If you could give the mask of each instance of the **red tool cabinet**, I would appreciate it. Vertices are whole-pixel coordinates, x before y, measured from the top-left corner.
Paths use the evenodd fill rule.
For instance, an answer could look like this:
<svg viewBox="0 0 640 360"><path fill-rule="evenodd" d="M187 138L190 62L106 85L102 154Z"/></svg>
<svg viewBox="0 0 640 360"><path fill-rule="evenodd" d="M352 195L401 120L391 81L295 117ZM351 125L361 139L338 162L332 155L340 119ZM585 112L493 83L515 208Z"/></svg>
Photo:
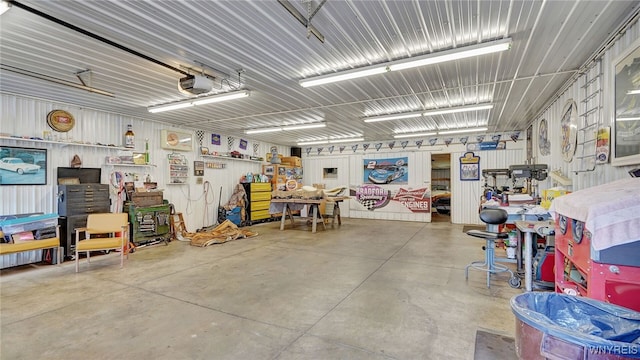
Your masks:
<svg viewBox="0 0 640 360"><path fill-rule="evenodd" d="M592 204L595 208L609 201L605 212L585 208L585 195L580 191L556 199L558 206L552 206L555 219L555 281L556 291L584 296L640 311L640 239L623 239L617 227L615 231L592 231L589 226L600 230L608 226L620 226L631 230L631 236L635 236L636 226L640 226L640 215L635 208L623 204L617 211L614 203L616 196L599 193L595 187L591 195L598 196L600 200ZM626 201L639 193L631 192L622 197ZM583 217L582 221L568 216L569 212L574 216ZM604 239L607 245L594 247L594 243L602 244ZM606 218L599 220L598 215ZM640 185L640 181L632 185ZM580 211L571 211L575 208Z"/></svg>

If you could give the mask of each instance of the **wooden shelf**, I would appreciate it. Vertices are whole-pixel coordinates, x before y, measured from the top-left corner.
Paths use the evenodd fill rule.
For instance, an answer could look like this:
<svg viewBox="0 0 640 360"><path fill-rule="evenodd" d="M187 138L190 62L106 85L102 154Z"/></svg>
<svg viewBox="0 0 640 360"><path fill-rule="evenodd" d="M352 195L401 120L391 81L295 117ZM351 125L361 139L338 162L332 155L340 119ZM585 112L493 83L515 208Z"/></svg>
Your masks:
<svg viewBox="0 0 640 360"><path fill-rule="evenodd" d="M113 150L119 150L134 151L134 149L127 148L114 146L102 145L81 143L79 142L52 141L47 140L29 139L17 137L0 136L0 140L12 141L23 142L27 142L37 144L51 144L63 146L75 146L82 147L103 148Z"/></svg>
<svg viewBox="0 0 640 360"><path fill-rule="evenodd" d="M154 164L104 164L101 166L108 167L156 167L156 165Z"/></svg>
<svg viewBox="0 0 640 360"><path fill-rule="evenodd" d="M230 156L210 155L199 155L203 158L207 159L224 159L229 160L240 161L258 163L262 163L265 161L259 160L247 159L239 158L235 158Z"/></svg>

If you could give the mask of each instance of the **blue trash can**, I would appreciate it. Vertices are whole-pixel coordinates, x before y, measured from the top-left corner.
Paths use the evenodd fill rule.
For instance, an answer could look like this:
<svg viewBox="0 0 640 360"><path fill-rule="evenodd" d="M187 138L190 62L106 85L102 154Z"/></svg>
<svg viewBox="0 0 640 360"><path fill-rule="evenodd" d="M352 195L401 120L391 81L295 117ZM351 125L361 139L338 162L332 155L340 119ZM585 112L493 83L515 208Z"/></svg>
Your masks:
<svg viewBox="0 0 640 360"><path fill-rule="evenodd" d="M626 308L592 299L556 293L536 292L527 292L513 297L510 302L512 310L516 318L516 351L519 359L564 359L568 360L623 359L640 359L640 313Z"/></svg>

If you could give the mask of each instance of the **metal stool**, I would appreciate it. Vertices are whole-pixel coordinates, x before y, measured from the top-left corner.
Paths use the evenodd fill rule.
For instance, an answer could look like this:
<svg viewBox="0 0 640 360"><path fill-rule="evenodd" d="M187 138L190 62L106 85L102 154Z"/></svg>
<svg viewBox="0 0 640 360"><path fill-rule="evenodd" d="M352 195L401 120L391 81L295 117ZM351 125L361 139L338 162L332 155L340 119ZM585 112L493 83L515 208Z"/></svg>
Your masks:
<svg viewBox="0 0 640 360"><path fill-rule="evenodd" d="M492 274L504 272L508 272L511 276L509 280L509 285L514 288L519 288L521 284L520 280L507 266L495 263L495 240L508 238L508 234L498 232L498 225L505 223L508 217L508 213L505 210L497 208L485 208L480 211L480 219L488 225L486 230L471 230L467 232L468 235L485 239L487 244L483 247L485 251L485 260L471 262L465 269L465 279L468 279L468 273L469 267L487 272L487 287L490 288L490 278Z"/></svg>

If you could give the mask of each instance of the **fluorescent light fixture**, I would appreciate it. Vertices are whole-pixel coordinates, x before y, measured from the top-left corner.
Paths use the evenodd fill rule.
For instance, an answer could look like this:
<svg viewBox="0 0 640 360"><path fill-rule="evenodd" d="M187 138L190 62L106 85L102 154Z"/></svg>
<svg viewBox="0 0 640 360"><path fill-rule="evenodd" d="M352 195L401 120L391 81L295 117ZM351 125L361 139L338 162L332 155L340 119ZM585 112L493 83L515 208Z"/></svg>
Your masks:
<svg viewBox="0 0 640 360"><path fill-rule="evenodd" d="M315 128L321 128L326 127L326 123L311 123L313 124L294 125L281 127L277 127L265 128L257 129L245 130L245 134L253 134L273 132L295 130Z"/></svg>
<svg viewBox="0 0 640 360"><path fill-rule="evenodd" d="M364 141L364 138L350 138L348 139L343 139L329 140L329 143L338 143L353 142L357 142Z"/></svg>
<svg viewBox="0 0 640 360"><path fill-rule="evenodd" d="M510 37L504 39L448 50L433 53L364 67L300 80L299 84L304 87L308 87L320 85L352 79L394 71L398 71L421 66L429 65L493 53L503 51L510 49L512 41Z"/></svg>
<svg viewBox="0 0 640 360"><path fill-rule="evenodd" d="M326 144L330 141L326 140L321 140L317 141L313 141L303 142L298 142L297 145L311 145L322 144Z"/></svg>
<svg viewBox="0 0 640 360"><path fill-rule="evenodd" d="M281 128L265 128L261 129L246 130L245 133L246 134L256 134L261 133L278 132L284 130Z"/></svg>
<svg viewBox="0 0 640 360"><path fill-rule="evenodd" d="M315 128L321 128L326 127L326 123L313 123L311 124L286 126L282 128L282 129L286 131L291 130L297 130Z"/></svg>
<svg viewBox="0 0 640 360"><path fill-rule="evenodd" d="M364 119L364 122L376 122L401 119L414 118L422 116L422 112L412 112L408 113L403 113L392 115L388 115L372 117Z"/></svg>
<svg viewBox="0 0 640 360"><path fill-rule="evenodd" d="M4 14L6 12L11 8L11 4L7 1L2 0L1 2L0 0L0 15Z"/></svg>
<svg viewBox="0 0 640 360"><path fill-rule="evenodd" d="M322 140L312 141L302 142L298 142L297 145L315 145L319 144L336 143L357 142L364 141L364 138L360 137L356 138L348 138L329 140Z"/></svg>
<svg viewBox="0 0 640 360"><path fill-rule="evenodd" d="M466 112L483 110L492 109L494 104L479 104L477 105L462 106L456 107L439 109L429 110L422 113L423 116L431 116L456 113L462 112Z"/></svg>
<svg viewBox="0 0 640 360"><path fill-rule="evenodd" d="M384 66L379 66L379 65L373 68L365 68L350 70L345 71L334 74L325 75L316 77L306 80L302 80L299 82L301 86L305 87L309 87L347 80L363 77L384 73L390 71Z"/></svg>
<svg viewBox="0 0 640 360"><path fill-rule="evenodd" d="M410 133L404 134L394 135L394 138L408 138L415 137L430 136L437 135L437 132L430 132L426 133Z"/></svg>
<svg viewBox="0 0 640 360"><path fill-rule="evenodd" d="M475 111L491 109L493 108L493 104L479 104L477 105L471 105L446 108L429 110L425 111L415 112L400 113L392 115L377 116L364 119L364 122L375 122L393 120L412 118L423 116L431 116L455 113Z"/></svg>
<svg viewBox="0 0 640 360"><path fill-rule="evenodd" d="M620 117L616 118L616 121L635 121L640 120L640 117Z"/></svg>
<svg viewBox="0 0 640 360"><path fill-rule="evenodd" d="M193 106L197 106L246 97L250 95L250 91L246 90L240 90L242 91L237 91L206 96L187 99L181 101L160 105L147 107L149 112L154 113L184 108Z"/></svg>
<svg viewBox="0 0 640 360"><path fill-rule="evenodd" d="M476 128L469 128L452 130L440 131L438 133L439 135L456 134L460 133L477 132L486 131L489 129L486 127L480 127Z"/></svg>
<svg viewBox="0 0 640 360"><path fill-rule="evenodd" d="M628 95L640 95L640 89L637 89L633 90L629 90L625 93Z"/></svg>

